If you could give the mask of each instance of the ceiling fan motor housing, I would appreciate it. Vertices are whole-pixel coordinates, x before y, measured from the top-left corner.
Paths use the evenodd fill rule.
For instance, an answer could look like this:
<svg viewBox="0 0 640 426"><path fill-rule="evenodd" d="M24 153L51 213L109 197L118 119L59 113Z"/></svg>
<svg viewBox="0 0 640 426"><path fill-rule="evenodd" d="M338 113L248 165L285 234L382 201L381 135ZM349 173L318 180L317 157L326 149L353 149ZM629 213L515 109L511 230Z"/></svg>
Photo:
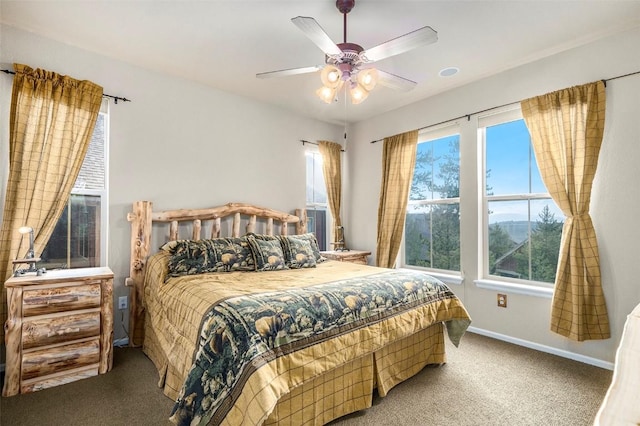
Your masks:
<svg viewBox="0 0 640 426"><path fill-rule="evenodd" d="M353 43L340 43L336 45L341 49L343 54L341 57L326 55L325 60L327 64L335 65L342 72L342 81L348 81L355 68L361 63L360 53L365 50L360 45Z"/></svg>

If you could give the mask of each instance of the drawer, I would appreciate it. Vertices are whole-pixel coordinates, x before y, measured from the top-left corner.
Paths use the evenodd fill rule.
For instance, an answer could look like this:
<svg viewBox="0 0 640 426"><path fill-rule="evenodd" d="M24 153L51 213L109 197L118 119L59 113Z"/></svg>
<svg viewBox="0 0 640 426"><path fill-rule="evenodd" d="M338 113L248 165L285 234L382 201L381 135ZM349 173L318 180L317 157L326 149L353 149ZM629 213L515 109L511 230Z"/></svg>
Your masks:
<svg viewBox="0 0 640 426"><path fill-rule="evenodd" d="M90 308L99 307L101 302L101 286L99 282L92 284L67 286L51 288L37 289L25 289L23 293L23 304L22 311L24 316L30 316Z"/></svg>
<svg viewBox="0 0 640 426"><path fill-rule="evenodd" d="M99 375L98 366L94 365L95 366L86 367L82 369L72 370L57 374L41 379L33 379L23 382L21 382L20 393L24 393L33 392L64 384L78 380Z"/></svg>
<svg viewBox="0 0 640 426"><path fill-rule="evenodd" d="M100 347L99 338L94 340L24 353L22 358L21 373L22 380L27 380L37 377L41 377L64 371L99 363L100 353Z"/></svg>
<svg viewBox="0 0 640 426"><path fill-rule="evenodd" d="M53 316L25 318L22 328L22 347L25 349L52 344L65 342L77 339L95 336L99 336L101 327L100 316L100 311L90 312L67 315L57 315Z"/></svg>

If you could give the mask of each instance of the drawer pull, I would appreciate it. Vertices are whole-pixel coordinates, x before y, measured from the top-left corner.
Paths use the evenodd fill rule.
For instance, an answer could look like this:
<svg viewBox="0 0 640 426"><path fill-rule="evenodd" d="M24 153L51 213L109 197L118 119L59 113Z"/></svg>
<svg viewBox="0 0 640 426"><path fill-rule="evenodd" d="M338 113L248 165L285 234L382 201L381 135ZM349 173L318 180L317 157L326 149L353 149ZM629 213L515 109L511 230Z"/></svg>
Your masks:
<svg viewBox="0 0 640 426"><path fill-rule="evenodd" d="M56 331L54 331L47 333L47 337L52 337L57 335L60 336L65 334L78 333L80 330L80 328L65 328L67 329L63 329Z"/></svg>
<svg viewBox="0 0 640 426"><path fill-rule="evenodd" d="M79 300L78 296L73 296L75 297L62 297L50 298L46 300L46 304L49 305L53 305L72 302L76 302Z"/></svg>

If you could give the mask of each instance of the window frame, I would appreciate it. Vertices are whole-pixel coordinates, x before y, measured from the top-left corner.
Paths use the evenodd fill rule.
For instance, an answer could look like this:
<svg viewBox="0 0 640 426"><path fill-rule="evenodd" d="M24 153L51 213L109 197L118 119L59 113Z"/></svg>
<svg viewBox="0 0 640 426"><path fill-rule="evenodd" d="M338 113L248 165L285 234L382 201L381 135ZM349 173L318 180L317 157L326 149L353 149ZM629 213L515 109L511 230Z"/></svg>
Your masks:
<svg viewBox="0 0 640 426"><path fill-rule="evenodd" d="M415 265L406 264L406 221L402 238L399 256L400 256L399 262L400 268L427 271L432 275L442 280L448 284L462 284L463 279L462 266L462 254L459 258L460 270L456 271ZM458 136L458 143L459 167L461 164L461 154L462 130L459 121L452 121L435 126L420 131L418 137L417 150L419 145L423 143L427 143L447 137ZM410 200L411 195L408 194L407 210L405 214L409 214L409 209L413 206L457 205L460 213L461 205L461 197L443 198L439 198L416 200ZM459 176L459 188L462 184L460 174ZM462 241L461 237L459 243L460 244L459 251L461 251Z"/></svg>
<svg viewBox="0 0 640 426"><path fill-rule="evenodd" d="M323 203L313 201L309 203L308 198L307 189L305 189L305 208L307 211L307 215L310 210L320 210L325 212L325 231L324 242L325 250L330 250L330 244L331 226L333 226L333 219L328 204L328 197L326 193L326 186L324 183L324 178L322 168L322 166L319 171L323 183L322 190L327 201ZM317 164L321 166L323 159L322 161L322 156L317 146L307 147L304 152L305 158L305 185L307 181L306 176L307 178L309 172L307 166L307 156L311 155L315 158L319 159L319 163L313 162L314 166ZM314 169L314 177L316 173ZM315 185L315 178L313 181Z"/></svg>
<svg viewBox="0 0 640 426"><path fill-rule="evenodd" d="M487 195L487 171L486 128L493 126L523 120L522 112L519 105L496 110L489 114L479 116L477 125L479 166L478 189L480 202L479 229L480 239L478 273L479 279L475 281L478 287L494 290L508 290L515 293L547 297L551 297L555 284L541 281L495 275L489 273L490 268L489 261L489 203L495 201L525 201L548 200L556 204L548 192L544 193L537 192L500 195ZM538 166L530 144L529 157L529 164ZM531 222L531 215L530 204L528 204L529 214L529 222ZM531 166L528 173L531 181ZM531 234L531 227L529 226L529 237ZM531 268L531 261L528 266Z"/></svg>
<svg viewBox="0 0 640 426"><path fill-rule="evenodd" d="M65 208L68 213L67 218L70 218L71 202L71 196L75 195L80 196L91 196L100 197L100 236L99 247L100 253L99 262L99 266L108 266L108 242L109 220L108 216L109 208L109 167L110 123L109 104L108 99L103 98L100 110L98 114L103 118L104 146L103 152L104 176L104 185L102 189L91 189L75 187L75 183L71 190L69 199ZM76 268L70 267L66 264L69 269L74 269Z"/></svg>

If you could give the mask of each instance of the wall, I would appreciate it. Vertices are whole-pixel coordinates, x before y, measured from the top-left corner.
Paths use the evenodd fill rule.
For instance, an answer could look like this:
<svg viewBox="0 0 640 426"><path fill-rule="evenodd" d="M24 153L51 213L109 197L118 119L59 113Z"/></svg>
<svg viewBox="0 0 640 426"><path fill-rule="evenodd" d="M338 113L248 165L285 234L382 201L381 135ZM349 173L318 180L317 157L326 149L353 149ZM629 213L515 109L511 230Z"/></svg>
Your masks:
<svg viewBox="0 0 640 426"><path fill-rule="evenodd" d="M640 209L640 195L632 188L640 177L637 161L640 155L640 75L636 75L607 82L607 105L605 134L592 194L591 213L599 242L602 279L613 335L609 340L575 343L548 331L551 299L508 293L509 307L505 309L496 307L496 291L477 288L473 282L478 276L476 260L478 256L478 197L476 188L461 188L461 227L464 280L462 285L452 287L462 297L473 319L473 326L486 334L600 365L609 366L613 361L626 316L640 300L638 245L640 238L637 213ZM369 143L381 138L575 85L640 71L640 55L636 54L640 41L640 29L635 29L519 67L354 125L350 131L348 158L349 180L345 191L349 204L345 225L348 240L353 248L372 250L375 257L377 212L379 192L382 143ZM477 174L476 116L472 115L468 122L466 118L459 120L461 133L461 173Z"/></svg>
<svg viewBox="0 0 640 426"><path fill-rule="evenodd" d="M128 294L123 281L128 276L130 227L126 217L134 200L153 200L155 209L196 208L211 207L233 201L253 203L291 212L304 206L306 193L304 149L299 139L341 141L343 128L293 115L289 112L184 80L144 70L4 25L0 30L1 49L0 66L10 69L13 61L92 81L103 86L105 93L125 97L133 101L110 106L109 193L109 233L108 264L115 273L114 298ZM0 79L1 115L0 153L1 165L0 193L5 193L8 144L8 120L11 91L11 77L2 75ZM116 311L114 329L116 340L125 337L119 315Z"/></svg>

